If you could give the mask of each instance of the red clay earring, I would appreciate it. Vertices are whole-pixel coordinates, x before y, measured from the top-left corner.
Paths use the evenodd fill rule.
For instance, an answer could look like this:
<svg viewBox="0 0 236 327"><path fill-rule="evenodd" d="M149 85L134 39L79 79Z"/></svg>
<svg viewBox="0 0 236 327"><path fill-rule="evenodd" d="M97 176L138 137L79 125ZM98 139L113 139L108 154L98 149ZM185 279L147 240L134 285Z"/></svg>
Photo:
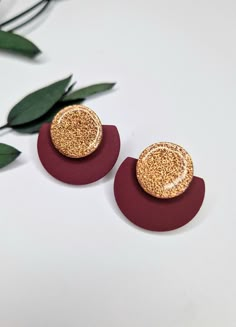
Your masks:
<svg viewBox="0 0 236 327"><path fill-rule="evenodd" d="M133 158L128 157L121 165L116 174L114 185L115 198L120 209L129 220L140 227L148 230L157 231L168 231L176 229L186 224L193 219L200 209L204 199L205 191L205 184L203 179L194 176L193 165L190 155L180 146L172 143L164 142L151 145L142 152L138 160Z"/></svg>
<svg viewBox="0 0 236 327"><path fill-rule="evenodd" d="M38 153L41 163L50 175L59 180L68 184L81 185L92 183L102 178L112 169L116 162L120 151L120 139L118 131L115 126L101 124L100 120L94 111L82 105L73 105L65 108L58 112L51 123L44 124L41 128L38 139Z"/></svg>

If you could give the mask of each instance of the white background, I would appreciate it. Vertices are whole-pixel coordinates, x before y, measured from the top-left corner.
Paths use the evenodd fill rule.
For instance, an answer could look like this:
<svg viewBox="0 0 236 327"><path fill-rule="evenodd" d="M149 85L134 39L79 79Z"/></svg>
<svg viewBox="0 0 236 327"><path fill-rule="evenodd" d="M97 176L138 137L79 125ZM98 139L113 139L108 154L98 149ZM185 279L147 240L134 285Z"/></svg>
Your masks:
<svg viewBox="0 0 236 327"><path fill-rule="evenodd" d="M115 92L89 100L85 103L96 111L104 124L115 124L119 129L122 142L122 150L116 166L103 180L90 186L76 187L65 185L51 178L40 165L36 149L37 136L23 136L10 131L1 131L0 140L16 147L24 153L18 160L0 172L0 327L7 327L186 327L235 327L236 268L235 259L236 237L235 183L236 179L235 129L236 113L236 3L232 0L119 0L64 0L53 5L46 16L30 26L18 31L32 40L43 50L43 55L33 62L0 53L0 123L4 125L8 113L12 106L29 92L73 73L80 86L105 81L118 82ZM129 223L118 210L113 195L113 178L120 163L128 156L137 157L145 147L157 141L171 141L184 146L193 157L196 175L205 178L207 194L202 209L193 221L179 230L167 233L153 233L142 230ZM1 20L5 20L34 1L3 0L0 6Z"/></svg>

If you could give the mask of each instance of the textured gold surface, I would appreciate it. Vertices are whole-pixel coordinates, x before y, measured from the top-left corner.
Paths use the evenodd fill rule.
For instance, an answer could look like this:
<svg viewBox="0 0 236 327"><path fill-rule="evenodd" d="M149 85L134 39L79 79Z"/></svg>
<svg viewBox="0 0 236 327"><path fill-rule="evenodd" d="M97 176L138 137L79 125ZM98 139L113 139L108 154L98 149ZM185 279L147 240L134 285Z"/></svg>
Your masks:
<svg viewBox="0 0 236 327"><path fill-rule="evenodd" d="M100 121L97 115L90 109L84 106L80 105L74 105L65 108L58 112L53 121L51 125L51 138L54 145L57 150L64 155L71 158L79 158L84 157L89 155L97 149L102 139L102 126Z"/></svg>
<svg viewBox="0 0 236 327"><path fill-rule="evenodd" d="M193 164L190 155L180 146L172 143L162 142L151 145L142 152L137 162L136 171L137 178L139 183L144 190L151 195L158 198L173 198L183 193L188 187L193 177Z"/></svg>

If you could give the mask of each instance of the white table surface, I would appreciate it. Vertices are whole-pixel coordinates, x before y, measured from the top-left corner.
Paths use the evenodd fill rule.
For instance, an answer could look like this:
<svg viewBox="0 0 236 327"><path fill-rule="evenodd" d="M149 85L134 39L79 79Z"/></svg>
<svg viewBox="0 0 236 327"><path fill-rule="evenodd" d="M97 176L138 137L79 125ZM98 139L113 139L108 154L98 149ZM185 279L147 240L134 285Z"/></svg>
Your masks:
<svg viewBox="0 0 236 327"><path fill-rule="evenodd" d="M110 174L98 183L83 187L72 187L56 181L45 172L38 160L36 148L37 135L23 136L10 131L0 131L0 141L18 147L23 153L19 160L0 172L0 327L7 327L222 327L235 327L236 268L235 259L236 239L235 235L236 225L235 193L236 171L235 129L236 113L236 2L232 0L148 0L144 1L134 0L67 0L56 3L43 18L18 32L33 40L45 52L35 63L0 53L0 123L4 125L9 109L27 93L73 73L80 86L103 81L117 81L117 89L109 94L89 100L85 103L96 111L104 124L115 124L119 128L122 144L119 160ZM171 141L184 146L193 157L196 175L205 178L207 192L203 207L195 219L183 228L169 233L153 233L142 230L129 223L118 210L113 195L113 178L121 162L128 156L137 157L144 148L157 141ZM34 1L3 0L0 9L2 21Z"/></svg>

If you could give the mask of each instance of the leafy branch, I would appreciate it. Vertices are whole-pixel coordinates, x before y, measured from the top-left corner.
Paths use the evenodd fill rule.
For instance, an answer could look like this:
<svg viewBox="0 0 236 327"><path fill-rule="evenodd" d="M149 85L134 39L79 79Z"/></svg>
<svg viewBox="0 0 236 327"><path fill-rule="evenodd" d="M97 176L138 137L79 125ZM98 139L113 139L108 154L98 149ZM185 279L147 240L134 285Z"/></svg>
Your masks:
<svg viewBox="0 0 236 327"><path fill-rule="evenodd" d="M10 111L7 119L7 123L0 127L0 131L6 128L11 128L20 133L29 134L38 133L42 125L47 122L51 122L57 112L67 105L78 104L82 102L89 97L112 89L115 85L115 83L101 83L92 85L73 91L75 83L71 83L72 75L66 78L49 85L31 93L18 102ZM16 159L20 153L17 149L18 155L14 157L11 152L4 153L5 149L4 147L3 155L1 155L1 146L0 149L0 168L1 168Z"/></svg>
<svg viewBox="0 0 236 327"><path fill-rule="evenodd" d="M41 52L37 46L33 43L25 38L17 34L13 33L16 30L28 24L34 20L42 14L43 14L53 0L41 0L34 5L15 16L1 23L0 24L0 49L33 58ZM38 8L41 9L31 17L15 26L15 27L8 30L3 31L2 29L11 24L18 21Z"/></svg>
<svg viewBox="0 0 236 327"><path fill-rule="evenodd" d="M30 94L25 97L10 110L7 120L7 123L0 127L0 130L11 128L20 133L30 134L39 132L43 123L47 122L51 122L56 113L66 105L74 104L78 104L82 102L87 98L96 94L112 89L116 83L102 83L93 85L73 91L75 83L71 84L72 75L64 79L47 86ZM35 4L13 17L1 23L0 24L0 50L8 51L31 58L33 58L42 52L32 41L12 32L28 24L45 12L53 0L40 0ZM0 168L3 168L12 162L20 155L20 151L6 144L0 143ZM18 22L36 10L38 10L34 15L23 21ZM15 27L9 29L5 29L8 25L16 23Z"/></svg>

